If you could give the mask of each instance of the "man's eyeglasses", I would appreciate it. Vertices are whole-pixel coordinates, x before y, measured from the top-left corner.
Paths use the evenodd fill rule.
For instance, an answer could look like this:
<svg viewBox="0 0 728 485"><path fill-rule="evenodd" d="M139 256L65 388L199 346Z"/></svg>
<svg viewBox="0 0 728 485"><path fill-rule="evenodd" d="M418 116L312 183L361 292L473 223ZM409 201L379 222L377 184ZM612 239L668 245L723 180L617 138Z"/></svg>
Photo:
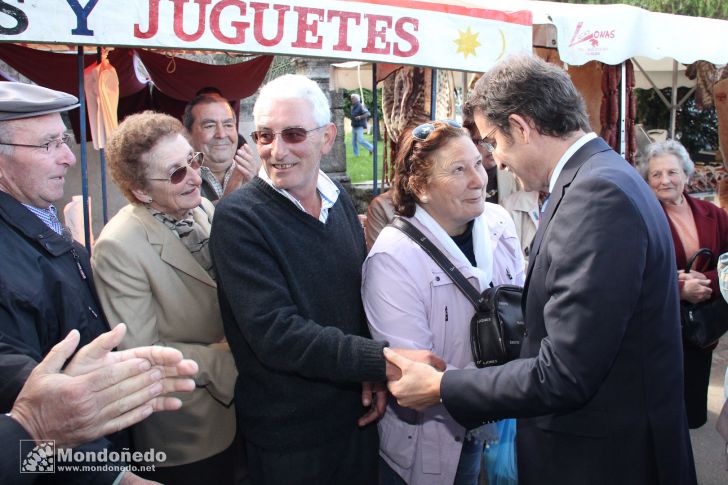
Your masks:
<svg viewBox="0 0 728 485"><path fill-rule="evenodd" d="M277 134L282 136L281 137L286 143L293 144L301 143L307 139L308 133L315 131L328 126L328 124L326 124L309 130L301 127L293 127L287 128L279 132L275 132L268 130L263 130L253 131L251 134L252 139L257 143L264 145L272 144Z"/></svg>
<svg viewBox="0 0 728 485"><path fill-rule="evenodd" d="M191 152L187 157L186 162L187 164L178 168L171 172L169 176L165 178L150 178L147 180L168 181L174 184L179 184L186 178L188 169L198 170L201 167L204 160L204 156L202 152Z"/></svg>
<svg viewBox="0 0 728 485"><path fill-rule="evenodd" d="M20 147L39 148L43 148L47 151L59 149L63 143L67 145L71 138L71 134L63 134L60 138L54 139L42 144L36 145L1 142L0 141L0 145L13 146Z"/></svg>
<svg viewBox="0 0 728 485"><path fill-rule="evenodd" d="M433 121L426 123L422 124L418 126L412 130L412 135L416 140L421 141L425 141L428 137L436 128L435 123L438 122L442 123L446 123L452 127L459 129L463 127L456 121L449 119L443 119L441 120Z"/></svg>
<svg viewBox="0 0 728 485"><path fill-rule="evenodd" d="M491 139L492 135L496 132L497 128L496 126L487 136L480 140L477 144L481 146L486 149L489 153L493 153L495 151L497 144L495 140L491 142L486 141L487 139Z"/></svg>

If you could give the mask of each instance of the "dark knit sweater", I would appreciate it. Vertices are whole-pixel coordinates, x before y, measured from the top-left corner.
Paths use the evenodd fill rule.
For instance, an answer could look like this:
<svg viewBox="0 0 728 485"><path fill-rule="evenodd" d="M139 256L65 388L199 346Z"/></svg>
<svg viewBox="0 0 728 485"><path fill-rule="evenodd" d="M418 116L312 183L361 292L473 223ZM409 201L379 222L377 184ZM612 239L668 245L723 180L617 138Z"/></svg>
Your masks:
<svg viewBox="0 0 728 485"><path fill-rule="evenodd" d="M257 177L218 204L212 228L210 243L218 280L218 291L225 331L239 372L235 397L238 422L246 438L258 446L270 450L294 450L307 448L351 432L365 410L361 404L361 382L385 380L385 365L382 352L384 343L370 340L360 294L361 268L366 252L362 229L350 199L343 189L335 205L330 208L326 225L306 213Z"/></svg>

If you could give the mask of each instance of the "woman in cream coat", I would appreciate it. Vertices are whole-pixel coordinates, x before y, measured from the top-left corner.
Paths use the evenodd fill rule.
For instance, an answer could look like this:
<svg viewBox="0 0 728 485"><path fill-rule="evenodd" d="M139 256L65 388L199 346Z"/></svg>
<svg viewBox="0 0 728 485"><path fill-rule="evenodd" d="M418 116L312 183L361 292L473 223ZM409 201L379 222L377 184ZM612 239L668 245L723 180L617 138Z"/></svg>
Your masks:
<svg viewBox="0 0 728 485"><path fill-rule="evenodd" d="M199 169L202 155L192 151L180 122L167 115L145 112L127 118L115 132L107 147L107 156L114 180L131 203L119 211L103 229L93 251L93 264L97 289L105 312L111 324L126 322L128 330L120 348L159 344L174 347L198 363L200 371L195 378L197 387L194 392L180 396L184 405L176 412L155 414L133 428L134 447L138 451L154 450L166 454L165 460L156 462L156 471L144 476L167 484L192 483L204 479L214 483L232 483L235 455L234 443L236 427L233 400L234 385L237 374L231 353L224 337L213 272L207 244L214 209L210 202L201 198Z"/></svg>
<svg viewBox="0 0 728 485"><path fill-rule="evenodd" d="M481 156L467 133L452 121L436 121L419 126L404 138L395 166L396 171L393 196L395 210L427 236L480 292L491 283L522 285L524 281L524 263L515 227L508 213L498 205L484 202L483 192L487 182ZM373 339L388 341L391 347L426 349L442 357L448 369L474 367L470 344L470 321L475 311L472 305L445 273L413 240L392 225L382 230L369 253L363 267L362 296ZM457 423L441 404L419 413L400 406L391 398L379 424L380 438L380 484L476 485L478 479L484 440L495 438L495 427L493 423L469 432Z"/></svg>

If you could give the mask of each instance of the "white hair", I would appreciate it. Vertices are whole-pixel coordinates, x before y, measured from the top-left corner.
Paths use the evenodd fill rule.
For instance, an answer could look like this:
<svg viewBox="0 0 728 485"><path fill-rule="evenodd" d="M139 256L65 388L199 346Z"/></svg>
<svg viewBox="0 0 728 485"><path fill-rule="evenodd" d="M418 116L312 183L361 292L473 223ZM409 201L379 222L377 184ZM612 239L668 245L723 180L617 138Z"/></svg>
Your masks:
<svg viewBox="0 0 728 485"><path fill-rule="evenodd" d="M272 100L280 100L303 99L308 101L312 108L312 113L318 126L322 126L331 122L331 111L328 99L318 84L314 81L302 75L287 74L274 79L268 83L261 89L253 109L254 122L258 123L259 112L262 106L269 104Z"/></svg>
<svg viewBox="0 0 728 485"><path fill-rule="evenodd" d="M644 161L639 168L643 177L647 180L650 159L667 154L674 155L679 161L683 170L688 177L692 176L695 170L695 166L684 146L676 140L672 139L653 143L646 147L643 159Z"/></svg>

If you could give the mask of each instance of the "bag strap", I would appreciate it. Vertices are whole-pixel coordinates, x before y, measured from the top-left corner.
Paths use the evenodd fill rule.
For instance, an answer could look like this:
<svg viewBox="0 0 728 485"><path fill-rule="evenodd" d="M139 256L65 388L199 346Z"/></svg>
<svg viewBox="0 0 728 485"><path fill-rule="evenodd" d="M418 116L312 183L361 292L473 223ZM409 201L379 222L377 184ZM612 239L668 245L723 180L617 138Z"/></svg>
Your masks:
<svg viewBox="0 0 728 485"><path fill-rule="evenodd" d="M477 311L484 300L477 290L440 250L417 228L407 220L396 216L390 224L404 233L420 246L433 260L442 269L446 272L453 282L463 293L473 305Z"/></svg>
<svg viewBox="0 0 728 485"><path fill-rule="evenodd" d="M709 248L704 247L698 250L691 256L687 262L685 270L686 274L690 272L693 264L697 258L701 256L707 256L711 262L714 256L712 252Z"/></svg>

